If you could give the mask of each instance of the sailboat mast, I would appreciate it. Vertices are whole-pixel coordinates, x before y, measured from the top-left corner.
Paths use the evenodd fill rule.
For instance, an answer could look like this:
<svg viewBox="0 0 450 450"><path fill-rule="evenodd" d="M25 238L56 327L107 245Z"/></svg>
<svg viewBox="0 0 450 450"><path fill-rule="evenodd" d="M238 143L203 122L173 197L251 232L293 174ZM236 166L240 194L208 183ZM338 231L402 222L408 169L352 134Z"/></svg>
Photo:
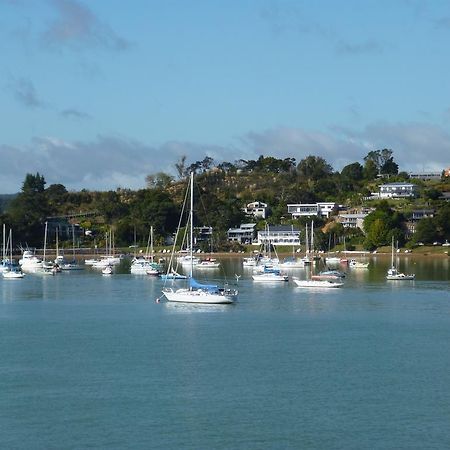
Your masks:
<svg viewBox="0 0 450 450"><path fill-rule="evenodd" d="M47 234L48 222L45 222L45 228L44 245L43 260L45 263L46 259L46 252L47 238Z"/></svg>
<svg viewBox="0 0 450 450"><path fill-rule="evenodd" d="M150 231L150 257L152 264L154 260L153 240L153 226L151 226Z"/></svg>
<svg viewBox="0 0 450 450"><path fill-rule="evenodd" d="M5 249L6 241L5 243L6 237L6 226L4 222L3 227L3 243L2 256L2 260L5 261L6 255L6 247Z"/></svg>
<svg viewBox="0 0 450 450"><path fill-rule="evenodd" d="M394 265L394 236L392 236L392 241L391 258L391 266L393 269Z"/></svg>
<svg viewBox="0 0 450 450"><path fill-rule="evenodd" d="M74 230L74 226L72 223L72 242L73 246L72 244L73 250L73 261L75 261L75 239Z"/></svg>
<svg viewBox="0 0 450 450"><path fill-rule="evenodd" d="M193 273L193 172L191 172L190 189L190 217L189 219L190 223L190 276L192 279Z"/></svg>

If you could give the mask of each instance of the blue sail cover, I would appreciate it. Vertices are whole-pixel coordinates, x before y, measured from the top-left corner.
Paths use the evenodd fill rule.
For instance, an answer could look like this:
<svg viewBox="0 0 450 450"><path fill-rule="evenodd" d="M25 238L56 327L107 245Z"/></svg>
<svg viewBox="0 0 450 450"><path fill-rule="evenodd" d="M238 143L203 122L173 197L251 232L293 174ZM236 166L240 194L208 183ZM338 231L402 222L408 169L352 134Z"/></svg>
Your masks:
<svg viewBox="0 0 450 450"><path fill-rule="evenodd" d="M206 290L210 292L214 292L218 290L218 286L217 285L207 284L202 284L198 282L193 278L191 277L189 281L190 285L191 288L196 289L201 289Z"/></svg>

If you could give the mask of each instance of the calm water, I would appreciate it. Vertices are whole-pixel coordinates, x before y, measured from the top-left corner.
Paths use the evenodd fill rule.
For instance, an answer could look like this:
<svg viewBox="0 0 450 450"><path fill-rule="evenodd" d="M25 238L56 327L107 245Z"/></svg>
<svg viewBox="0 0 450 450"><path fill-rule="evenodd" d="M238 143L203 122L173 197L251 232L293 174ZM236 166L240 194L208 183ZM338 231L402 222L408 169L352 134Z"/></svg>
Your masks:
<svg viewBox="0 0 450 450"><path fill-rule="evenodd" d="M254 284L250 279L250 271L243 272L238 259L225 260L229 281L234 283L234 273L241 274L239 303L226 306L185 306L154 302L160 294L161 280L122 273L107 277L91 270L49 277L27 276L23 281L0 280L0 449L416 449L450 449L450 301L449 260L402 261L401 269L417 273L416 282L386 282L383 277L389 260L379 258L372 269L349 271L345 286L332 292L310 292L296 288L292 283L273 285Z"/></svg>

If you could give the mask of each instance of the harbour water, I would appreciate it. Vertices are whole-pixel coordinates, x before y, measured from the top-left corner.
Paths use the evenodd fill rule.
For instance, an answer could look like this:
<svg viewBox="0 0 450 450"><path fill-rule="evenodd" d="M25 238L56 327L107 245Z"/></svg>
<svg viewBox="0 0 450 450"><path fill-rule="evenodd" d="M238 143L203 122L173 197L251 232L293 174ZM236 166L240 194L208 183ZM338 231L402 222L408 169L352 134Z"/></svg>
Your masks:
<svg viewBox="0 0 450 450"><path fill-rule="evenodd" d="M349 270L344 287L330 291L308 291L294 287L293 283L261 284L251 282L251 272L242 269L239 258L223 261L230 284L236 283L235 274L239 275L239 300L235 305L205 306L157 303L163 282L156 278L119 273L106 277L93 270L46 277L29 275L19 281L0 280L0 447L6 449L450 449L450 295L449 259L414 259L402 261L401 270L417 273L415 282L387 282L384 277L389 260L377 259L369 270Z"/></svg>

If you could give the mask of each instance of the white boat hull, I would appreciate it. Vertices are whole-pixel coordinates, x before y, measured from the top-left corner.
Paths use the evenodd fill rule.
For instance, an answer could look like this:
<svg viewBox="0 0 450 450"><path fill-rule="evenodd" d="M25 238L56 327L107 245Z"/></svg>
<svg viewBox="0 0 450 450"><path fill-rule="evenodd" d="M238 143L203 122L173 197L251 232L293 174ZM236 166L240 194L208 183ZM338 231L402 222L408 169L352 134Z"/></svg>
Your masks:
<svg viewBox="0 0 450 450"><path fill-rule="evenodd" d="M3 278L6 279L20 279L24 277L24 274L20 272L12 271L4 271L2 274Z"/></svg>
<svg viewBox="0 0 450 450"><path fill-rule="evenodd" d="M386 278L388 280L394 281L399 280L404 280L406 281L415 279L415 275L407 275L400 273L401 274L393 275L387 275Z"/></svg>
<svg viewBox="0 0 450 450"><path fill-rule="evenodd" d="M335 282L328 280L302 280L296 279L294 278L293 280L297 287L304 288L309 288L313 289L317 288L322 289L337 288L341 287L344 283Z"/></svg>
<svg viewBox="0 0 450 450"><path fill-rule="evenodd" d="M234 303L238 295L232 291L228 294L224 291L219 293L213 292L209 292L202 290L196 290L182 289L174 290L169 288L163 290L163 294L169 302L191 303L210 304L229 304Z"/></svg>
<svg viewBox="0 0 450 450"><path fill-rule="evenodd" d="M288 275L279 274L273 273L259 273L257 274L253 274L252 277L253 281L260 282L287 282L289 279Z"/></svg>

